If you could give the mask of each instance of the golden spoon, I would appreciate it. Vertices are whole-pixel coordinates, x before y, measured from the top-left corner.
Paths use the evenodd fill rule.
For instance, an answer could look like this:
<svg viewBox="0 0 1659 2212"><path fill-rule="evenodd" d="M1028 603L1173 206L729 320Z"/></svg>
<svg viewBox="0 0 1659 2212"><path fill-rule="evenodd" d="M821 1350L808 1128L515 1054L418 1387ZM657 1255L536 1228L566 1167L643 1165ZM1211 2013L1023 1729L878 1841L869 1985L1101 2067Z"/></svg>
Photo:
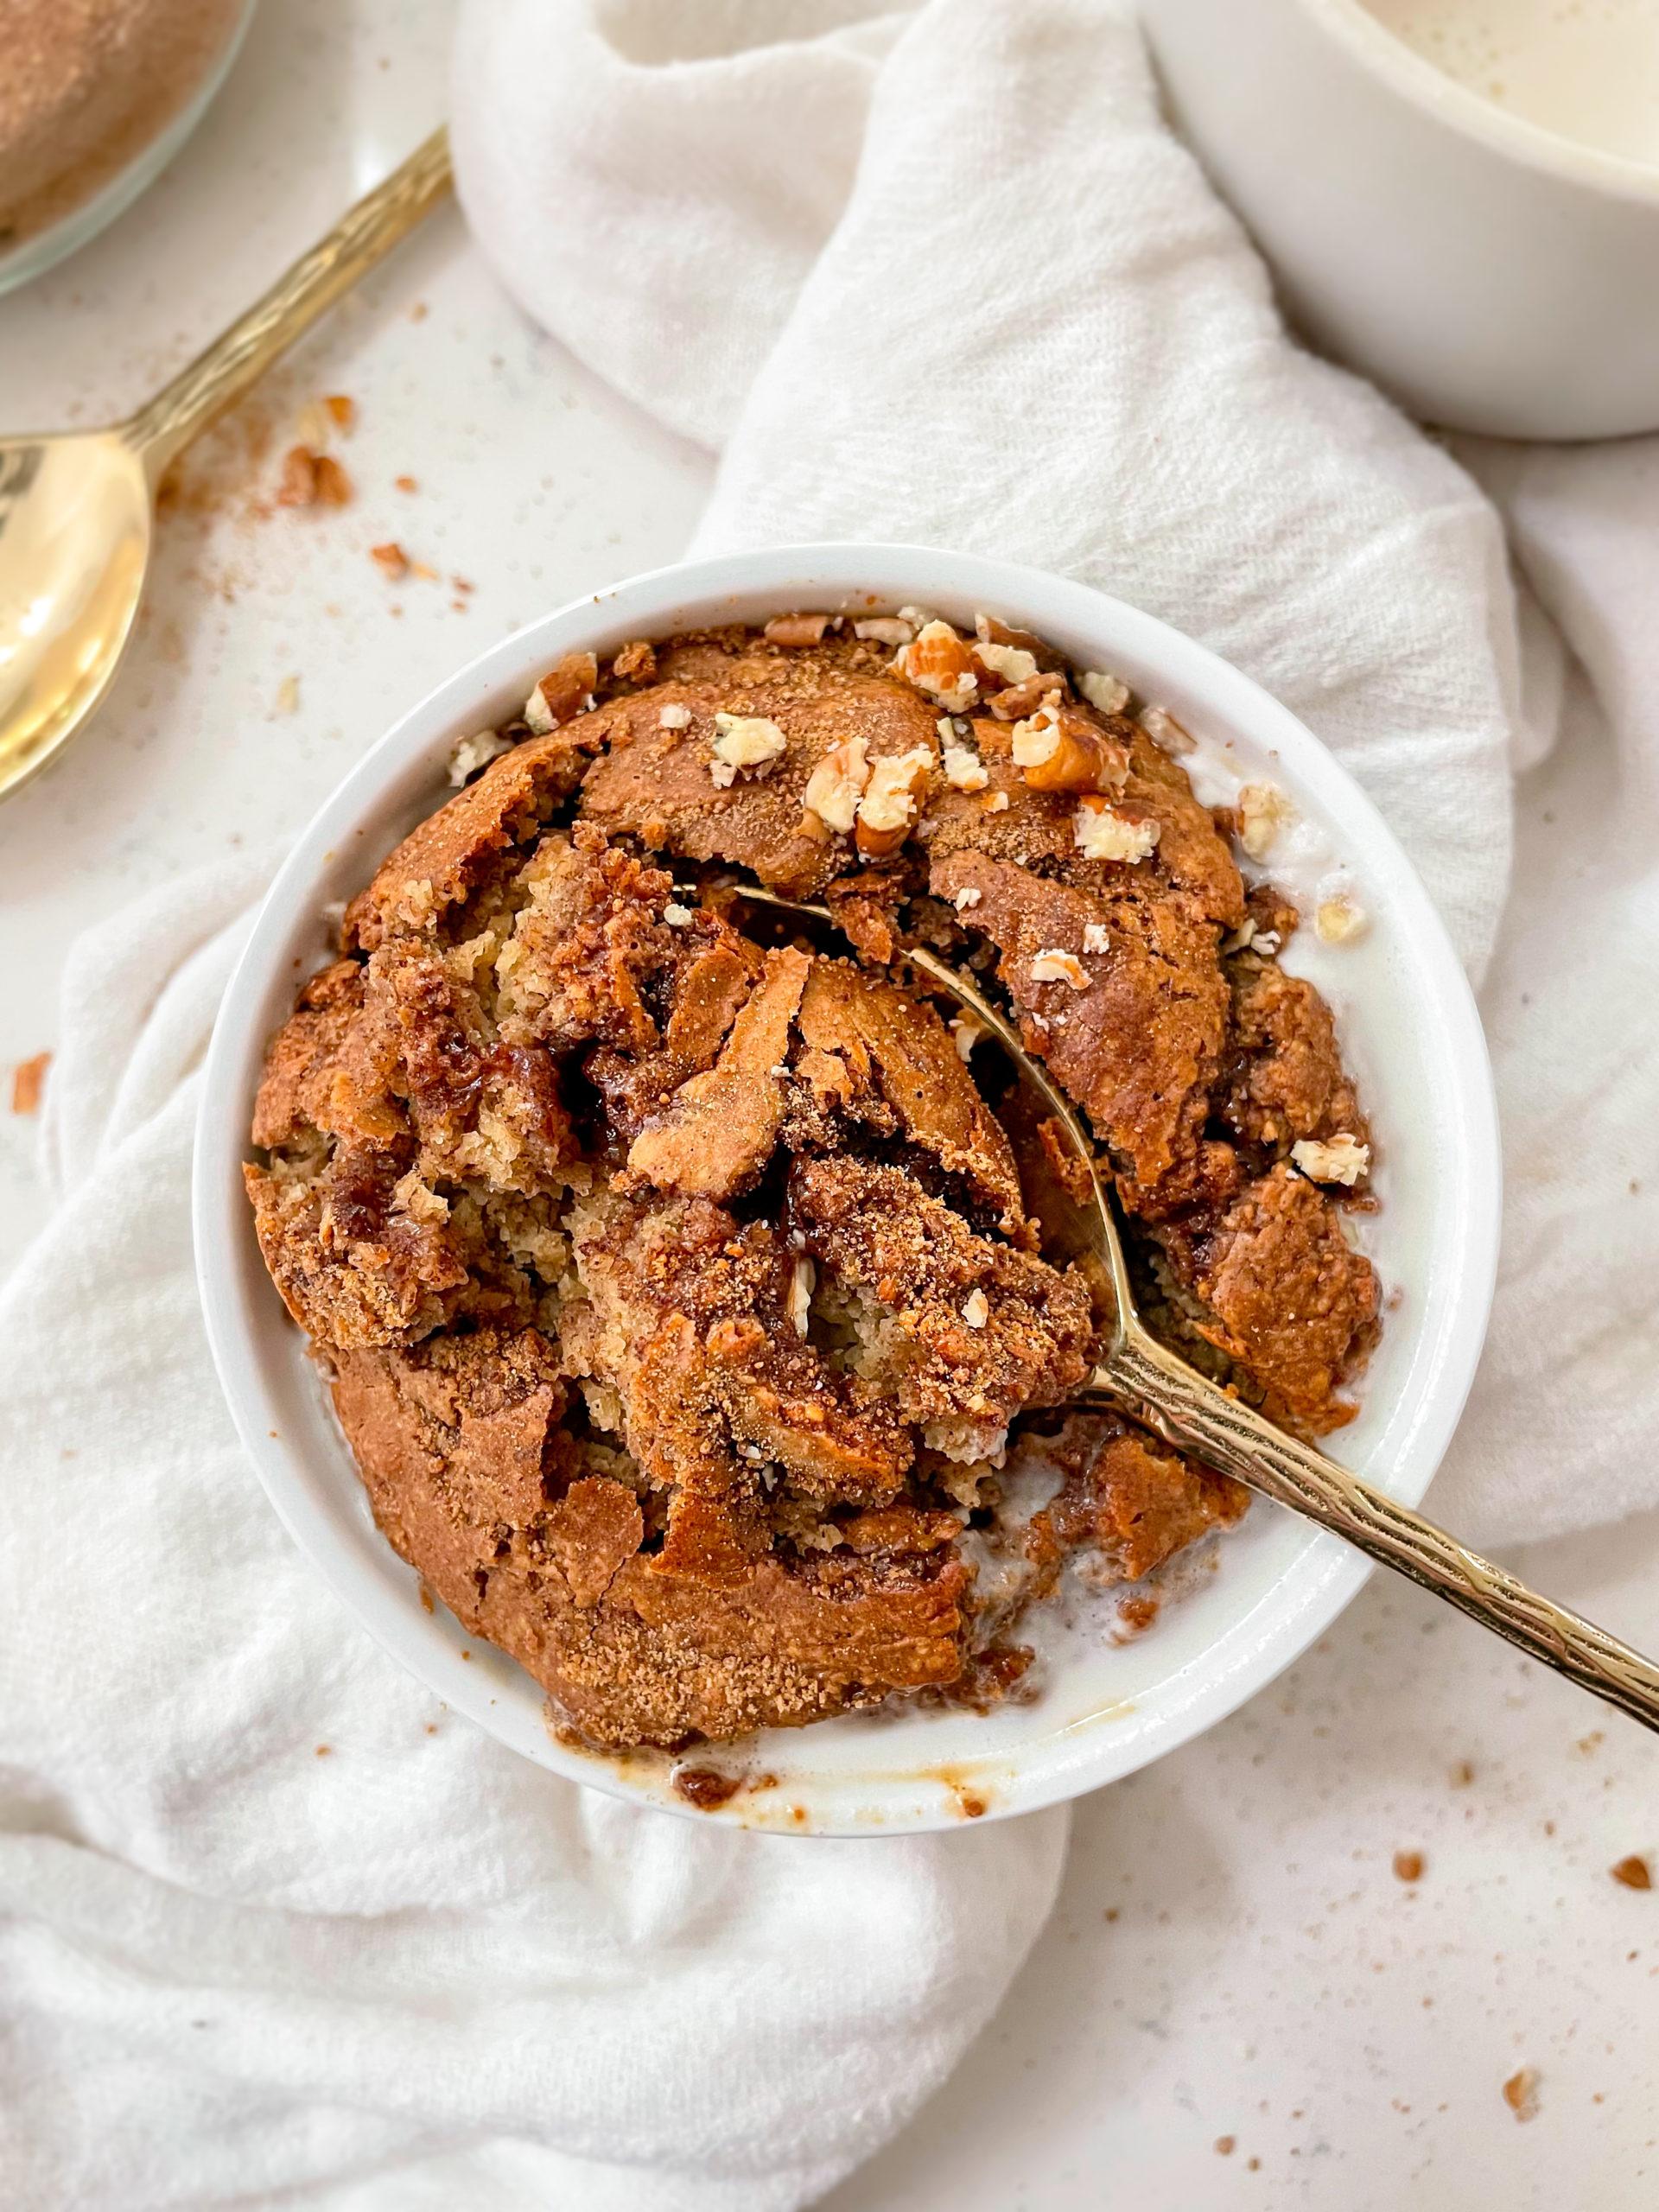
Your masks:
<svg viewBox="0 0 1659 2212"><path fill-rule="evenodd" d="M84 728L108 690L138 610L149 550L153 493L176 454L424 216L450 186L448 134L440 128L383 183L364 197L249 310L131 418L104 430L0 439L0 800L16 789Z"/></svg>
<svg viewBox="0 0 1659 2212"><path fill-rule="evenodd" d="M1659 1667L1595 1625L1536 1593L1402 1503L1280 1429L1212 1382L1150 1334L1139 1317L1114 1207L1100 1179L1094 1152L1071 1104L1006 1020L956 968L916 944L904 957L994 1037L1013 1065L1018 1081L997 1109L1015 1147L1026 1194L1052 1260L1079 1263L1096 1287L1104 1349L1077 1403L1108 1403L1205 1463L1321 1526L1436 1595L1538 1661L1659 1731ZM722 893L830 928L836 926L828 908L790 900L753 887L721 881ZM1039 1133L1052 1122L1080 1167L1076 1196L1057 1170Z"/></svg>

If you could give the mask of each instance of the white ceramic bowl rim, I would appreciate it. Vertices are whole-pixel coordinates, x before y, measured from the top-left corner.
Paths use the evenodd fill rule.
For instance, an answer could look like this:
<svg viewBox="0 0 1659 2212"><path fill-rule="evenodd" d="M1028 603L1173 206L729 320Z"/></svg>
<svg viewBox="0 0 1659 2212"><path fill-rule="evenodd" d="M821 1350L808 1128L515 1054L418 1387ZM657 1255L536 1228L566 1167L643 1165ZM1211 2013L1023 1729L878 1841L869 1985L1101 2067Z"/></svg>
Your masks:
<svg viewBox="0 0 1659 2212"><path fill-rule="evenodd" d="M1441 71L1387 28L1358 0L1298 0L1302 9L1344 41L1360 64L1421 111L1503 156L1605 194L1650 206L1659 205L1659 168L1566 137L1486 100Z"/></svg>
<svg viewBox="0 0 1659 2212"><path fill-rule="evenodd" d="M208 1339L238 1431L275 1509L300 1547L373 1637L440 1696L524 1755L571 1779L682 1813L664 1763L601 1762L558 1743L542 1724L539 1691L501 1654L477 1649L443 1609L423 1611L416 1579L372 1528L361 1488L259 1261L240 1179L251 1103L270 1033L284 1016L301 975L325 958L321 901L365 880L387 845L390 809L409 827L432 805L454 737L501 716L559 652L789 606L846 605L871 590L885 603L990 608L1122 667L1142 691L1161 683L1166 702L1282 760L1287 781L1336 828L1393 917L1391 960L1408 980L1411 1030L1431 1071L1437 1152L1431 1182L1440 1266L1421 1315L1402 1325L1405 1366L1382 1413L1382 1452L1370 1470L1409 1503L1420 1498L1448 1443L1472 1380L1491 1299L1500 1218L1497 1128L1489 1066L1471 995L1438 917L1392 835L1358 787L1287 710L1224 661L1160 621L1080 583L996 560L907 546L835 544L771 549L659 570L569 604L491 648L414 708L371 749L301 834L255 918L221 1009L206 1064L192 1196L198 1268ZM1221 1719L1300 1655L1354 1596L1370 1571L1363 1557L1330 1536L1274 1519L1262 1590L1212 1577L1222 1624L1135 1703L1110 1703L1068 1722L1031 1706L1030 1732L986 1764L974 1787L991 1817L1038 1808L1129 1772ZM898 1769L832 1774L813 1743L840 1720L789 1734L793 1774L771 1799L738 1797L716 1817L800 1834L887 1834L955 1826L963 1814L961 1769L906 1759ZM962 1714L934 1729L984 1727ZM882 1740L903 1740L906 1713Z"/></svg>

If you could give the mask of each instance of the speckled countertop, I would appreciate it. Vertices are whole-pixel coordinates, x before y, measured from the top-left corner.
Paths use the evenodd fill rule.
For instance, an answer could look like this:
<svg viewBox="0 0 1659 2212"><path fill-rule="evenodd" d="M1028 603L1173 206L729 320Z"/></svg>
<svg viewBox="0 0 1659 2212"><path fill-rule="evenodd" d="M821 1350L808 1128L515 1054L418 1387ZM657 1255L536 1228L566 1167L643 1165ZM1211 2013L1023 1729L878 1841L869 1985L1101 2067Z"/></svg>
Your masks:
<svg viewBox="0 0 1659 2212"><path fill-rule="evenodd" d="M1628 1853L1659 1858L1659 1745L1410 1590L1377 1581L1282 1681L1209 1736L1080 1807L1058 1911L990 2031L909 2132L831 2196L831 2212L1082 2212L1084 2209L1461 2212L1473 2196L1520 2212L1639 2212L1659 2202L1659 1898L1611 1878ZM678 554L704 493L709 464L614 399L505 302L448 212L327 325L192 466L185 500L166 521L143 629L96 730L0 815L0 1069L51 1046L63 947L76 928L203 857L295 831L368 741L460 661L548 606ZM162 184L97 245L0 308L0 423L20 428L94 421L140 398L421 136L440 111L448 10L438 0L285 0L264 9L224 99ZM1521 1571L1651 1648L1659 1627L1659 1532L1613 1531L1524 1555ZM334 391L355 400L358 426L335 445L357 496L339 513L270 512L277 462L308 401ZM29 1121L0 1113L0 1265L9 1264L41 1212ZM368 550L391 539L440 575L391 584ZM1502 2090L1523 2069L1535 2072L1535 2116L1519 2120ZM1421 1854L1416 1881L1395 1872L1395 1853Z"/></svg>

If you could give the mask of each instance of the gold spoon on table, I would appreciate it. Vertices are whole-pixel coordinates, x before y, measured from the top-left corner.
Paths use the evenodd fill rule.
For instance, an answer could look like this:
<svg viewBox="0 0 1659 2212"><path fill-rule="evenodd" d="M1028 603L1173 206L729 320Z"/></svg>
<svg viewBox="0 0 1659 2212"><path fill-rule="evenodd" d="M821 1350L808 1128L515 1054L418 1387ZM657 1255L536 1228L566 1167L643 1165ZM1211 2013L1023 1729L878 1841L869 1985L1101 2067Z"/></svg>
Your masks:
<svg viewBox="0 0 1659 2212"><path fill-rule="evenodd" d="M441 128L381 184L362 199L249 310L135 415L110 429L0 440L0 800L16 789L83 729L110 686L139 606L149 550L153 495L169 463L211 420L241 395L294 340L413 228L450 187L448 133Z"/></svg>
<svg viewBox="0 0 1659 2212"><path fill-rule="evenodd" d="M1416 1582L1532 1657L1659 1731L1659 1666L1586 1620L1541 1596L1403 1503L1276 1427L1205 1376L1151 1335L1139 1317L1112 1200L1099 1179L1094 1152L1071 1106L1008 1022L958 970L923 946L912 946L904 957L993 1037L1012 1062L1018 1081L997 1107L1014 1147L1027 1202L1041 1229L1046 1255L1058 1264L1078 1262L1094 1283L1104 1322L1104 1344L1098 1365L1073 1402L1112 1406L1204 1463L1337 1535L1376 1560ZM721 882L725 894L830 929L836 926L827 907L790 900L755 887ZM1074 1194L1051 1160L1039 1133L1045 1122L1057 1124L1065 1147L1080 1165Z"/></svg>

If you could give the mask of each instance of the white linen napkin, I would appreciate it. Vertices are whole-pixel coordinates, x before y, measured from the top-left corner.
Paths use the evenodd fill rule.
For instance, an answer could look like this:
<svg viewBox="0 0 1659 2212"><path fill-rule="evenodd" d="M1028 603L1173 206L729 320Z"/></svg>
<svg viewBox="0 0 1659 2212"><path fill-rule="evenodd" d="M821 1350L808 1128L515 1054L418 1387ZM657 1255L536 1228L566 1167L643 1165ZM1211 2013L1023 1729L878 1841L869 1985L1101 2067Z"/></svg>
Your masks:
<svg viewBox="0 0 1659 2212"><path fill-rule="evenodd" d="M1513 514L1517 557L1561 630L1510 590L1496 515L1461 468L1359 384L1301 357L1279 332L1257 261L1158 122L1137 41L1110 0L932 0L908 17L824 0L466 0L458 32L454 130L463 197L482 247L529 309L639 400L726 454L702 545L841 534L896 537L1010 552L1090 577L1199 634L1281 692L1351 765L1391 815L1486 992L1510 1146L1510 1244L1489 1361L1439 1504L1493 1542L1629 1510L1656 1495L1655 1318L1622 1273L1654 1249L1655 1015L1642 995L1659 930L1639 815L1656 784L1658 458L1464 454ZM260 867L251 862L168 891L83 944L73 964L47 1122L60 1210L0 1299L0 1398L10 1426L0 1605L0 2197L45 2211L303 2202L340 2212L442 2203L767 2212L807 2202L902 2123L985 2019L1052 1899L1066 1824L1055 1814L937 1840L806 1845L674 1822L575 1790L488 1744L398 1673L317 1585L264 1505L220 1408L194 1313L185 1213L194 1064Z"/></svg>

